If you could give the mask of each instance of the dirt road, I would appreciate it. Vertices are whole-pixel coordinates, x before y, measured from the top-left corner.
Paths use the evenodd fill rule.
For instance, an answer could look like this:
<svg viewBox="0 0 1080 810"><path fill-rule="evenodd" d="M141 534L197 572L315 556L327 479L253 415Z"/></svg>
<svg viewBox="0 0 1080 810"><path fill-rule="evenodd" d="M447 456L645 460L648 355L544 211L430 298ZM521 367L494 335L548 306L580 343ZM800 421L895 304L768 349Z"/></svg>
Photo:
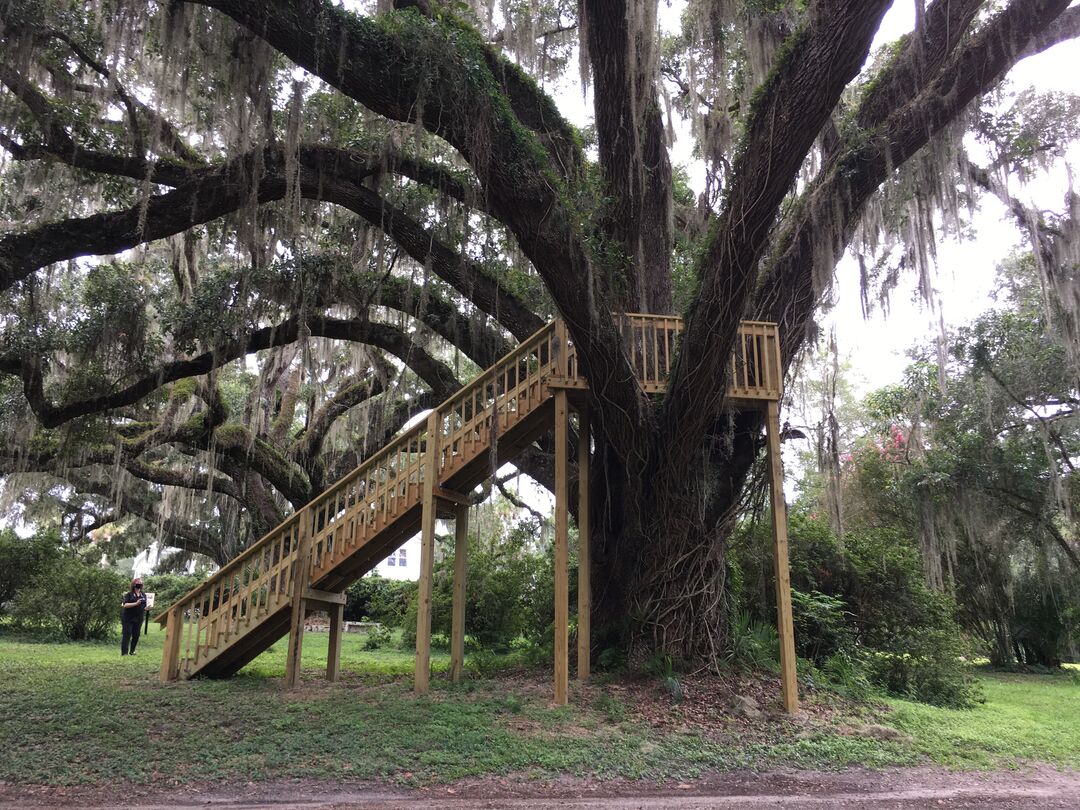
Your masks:
<svg viewBox="0 0 1080 810"><path fill-rule="evenodd" d="M840 772L799 771L714 773L692 782L658 784L562 777L548 782L520 777L494 777L415 789L296 780L225 785L131 788L58 788L0 785L0 807L12 810L40 810L44 807L109 808L123 806L129 810L331 810L410 810L482 808L489 810L589 810L602 807L612 810L698 810L732 808L831 808L869 810L932 808L1002 808L1066 808L1080 810L1080 771L1060 771L1042 766L1015 771L990 773L954 773L932 768L877 770L853 769Z"/></svg>

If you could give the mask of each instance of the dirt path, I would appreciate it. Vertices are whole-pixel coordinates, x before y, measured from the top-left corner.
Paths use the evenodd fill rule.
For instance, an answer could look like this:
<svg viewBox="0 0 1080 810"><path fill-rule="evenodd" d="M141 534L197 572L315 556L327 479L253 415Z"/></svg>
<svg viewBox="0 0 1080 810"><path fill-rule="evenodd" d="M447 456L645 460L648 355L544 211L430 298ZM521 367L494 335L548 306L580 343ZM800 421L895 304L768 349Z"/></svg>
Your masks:
<svg viewBox="0 0 1080 810"><path fill-rule="evenodd" d="M607 781L562 777L549 781L515 777L491 777L417 789L393 788L382 785L346 784L296 780L225 785L213 784L173 788L139 787L61 788L0 785L0 807L12 810L40 810L45 807L108 808L123 806L129 810L328 810L413 810L471 808L519 810L609 808L616 810L703 810L707 808L857 808L861 810L933 808L1080 808L1080 773L1039 766L1011 772L981 773L955 773L933 768L878 770L852 769L839 772L781 771L760 774L741 772L712 774L690 783L654 784L621 780Z"/></svg>

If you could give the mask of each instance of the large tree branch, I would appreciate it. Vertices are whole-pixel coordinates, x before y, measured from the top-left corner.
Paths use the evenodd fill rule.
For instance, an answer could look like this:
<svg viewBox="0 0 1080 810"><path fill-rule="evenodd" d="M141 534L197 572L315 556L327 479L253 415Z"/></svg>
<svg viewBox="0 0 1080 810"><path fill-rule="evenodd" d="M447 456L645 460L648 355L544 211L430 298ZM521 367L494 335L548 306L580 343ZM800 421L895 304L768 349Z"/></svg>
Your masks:
<svg viewBox="0 0 1080 810"><path fill-rule="evenodd" d="M756 272L781 203L791 187L807 153L848 83L853 79L865 59L874 34L887 7L888 1L822 0L810 6L808 22L787 44L752 106L715 234L699 266L700 292L687 317L683 341L670 377L665 407L666 428L661 439L670 474L678 476L677 466L696 452L719 411L727 387L727 366Z"/></svg>
<svg viewBox="0 0 1080 810"><path fill-rule="evenodd" d="M222 494L242 501L243 499L234 481L224 476L198 471L193 469L179 470L156 463L151 463L141 458L136 457L125 462L124 467L131 474L145 481L155 484Z"/></svg>
<svg viewBox="0 0 1080 810"><path fill-rule="evenodd" d="M620 276L621 302L629 311L669 313L671 309L671 249L673 240L671 214L671 168L655 81L654 52L659 46L654 40L656 0L646 0L644 12L630 13L626 0L584 0L579 7L585 26L594 86L593 93L600 162L610 203L602 215L601 228L624 255L614 271Z"/></svg>
<svg viewBox="0 0 1080 810"><path fill-rule="evenodd" d="M385 382L376 375L362 380L351 383L342 388L316 411L307 427L290 448L290 454L297 462L306 468L311 468L319 454L326 436L335 421L357 405L387 391Z"/></svg>
<svg viewBox="0 0 1080 810"><path fill-rule="evenodd" d="M263 349L287 345L306 335L365 343L378 347L398 357L432 388L441 401L457 390L460 384L450 368L413 343L405 333L391 325L363 320L349 320L312 316L303 321L294 316L272 326L267 326L189 359L172 361L117 391L58 405L49 402L44 393L42 368L15 355L0 356L0 372L19 375L23 379L25 396L40 423L46 427L55 427L78 417L111 410L134 404L162 386L182 379L201 376L241 357Z"/></svg>
<svg viewBox="0 0 1080 810"><path fill-rule="evenodd" d="M846 149L826 165L801 198L796 215L778 237L753 305L754 316L781 324L781 346L785 369L806 341L822 285L830 282L832 267L815 266L836 260L852 237L864 204L894 168L908 160L977 96L992 87L1015 61L1031 51L1026 50L1036 34L1044 30L1061 12L1067 0L1037 0L1033 2L1014 2L993 18L951 58L917 98L889 115L877 131L848 142Z"/></svg>
<svg viewBox="0 0 1080 810"><path fill-rule="evenodd" d="M240 209L250 201L252 188L259 203L283 198L287 188L285 153L281 148L269 148L259 153L250 153L213 169L183 170L183 181L175 168L169 168L169 182L178 182L177 189L121 211L47 224L30 231L0 237L0 289L4 289L43 266L81 256L112 254L144 242L172 235ZM541 326L543 321L480 265L465 259L401 209L391 205L361 182L375 171L379 162L338 149L308 146L300 151L300 192L303 196L344 206L386 232L418 262L430 265L437 274L522 340ZM436 168L414 162L400 161L431 181ZM84 152L74 163L86 167Z"/></svg>
<svg viewBox="0 0 1080 810"><path fill-rule="evenodd" d="M936 0L926 10L917 29L906 39L899 53L876 76L860 101L855 117L856 126L868 130L877 127L895 110L917 97L937 74L968 30L984 0Z"/></svg>
<svg viewBox="0 0 1080 810"><path fill-rule="evenodd" d="M411 10L370 18L353 15L325 0L190 0L222 11L270 43L289 58L380 115L397 121L418 122L456 148L469 163L484 189L490 207L508 227L545 282L574 337L602 429L625 454L640 446L647 405L623 349L610 308L607 279L589 266L581 225L582 214L574 210L577 178L561 180L559 163L515 113L515 103L500 92L499 79L492 75L483 39L473 30L447 17L434 22ZM547 102L542 120L561 120Z"/></svg>

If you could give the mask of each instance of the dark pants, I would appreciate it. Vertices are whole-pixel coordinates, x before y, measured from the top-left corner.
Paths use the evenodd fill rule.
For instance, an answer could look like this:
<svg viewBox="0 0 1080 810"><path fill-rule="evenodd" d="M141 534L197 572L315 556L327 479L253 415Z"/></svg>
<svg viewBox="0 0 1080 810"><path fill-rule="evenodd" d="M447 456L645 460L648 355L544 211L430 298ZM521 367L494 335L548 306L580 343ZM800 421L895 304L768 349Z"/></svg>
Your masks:
<svg viewBox="0 0 1080 810"><path fill-rule="evenodd" d="M121 651L122 655L126 655L130 653L135 653L136 647L141 633L143 618L142 614L130 617L126 616L122 616L122 632Z"/></svg>

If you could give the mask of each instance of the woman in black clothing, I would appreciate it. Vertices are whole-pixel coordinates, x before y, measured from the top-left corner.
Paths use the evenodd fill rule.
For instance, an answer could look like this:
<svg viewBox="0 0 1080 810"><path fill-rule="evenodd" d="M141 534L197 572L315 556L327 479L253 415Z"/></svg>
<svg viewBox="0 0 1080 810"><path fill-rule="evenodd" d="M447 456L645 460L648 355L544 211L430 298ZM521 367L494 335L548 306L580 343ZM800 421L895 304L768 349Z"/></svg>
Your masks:
<svg viewBox="0 0 1080 810"><path fill-rule="evenodd" d="M131 589L124 597L122 605L122 634L121 651L122 655L134 654L140 635L146 604L146 597L143 592L141 579L136 578L132 580Z"/></svg>

